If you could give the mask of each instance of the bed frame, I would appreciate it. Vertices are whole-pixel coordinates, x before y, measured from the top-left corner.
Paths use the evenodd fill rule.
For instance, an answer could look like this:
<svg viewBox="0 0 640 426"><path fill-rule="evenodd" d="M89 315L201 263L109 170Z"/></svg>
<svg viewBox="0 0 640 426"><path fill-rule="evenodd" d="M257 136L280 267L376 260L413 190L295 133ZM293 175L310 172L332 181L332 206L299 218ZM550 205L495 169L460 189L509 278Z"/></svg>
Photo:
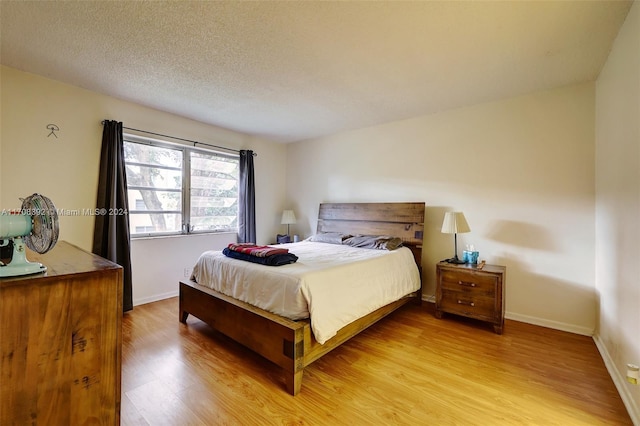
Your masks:
<svg viewBox="0 0 640 426"><path fill-rule="evenodd" d="M284 371L286 388L289 393L296 395L300 392L304 368L322 356L384 317L410 301L421 302L421 289L409 297L393 302L342 328L337 335L321 345L314 339L309 320L293 321L253 306L200 285L192 281L180 281L179 320L185 324L190 314L202 320L213 328L256 352L281 367ZM425 203L325 203L320 205L317 232L343 232L368 235L390 235L400 237L405 245L411 249L420 271L421 266Z"/></svg>

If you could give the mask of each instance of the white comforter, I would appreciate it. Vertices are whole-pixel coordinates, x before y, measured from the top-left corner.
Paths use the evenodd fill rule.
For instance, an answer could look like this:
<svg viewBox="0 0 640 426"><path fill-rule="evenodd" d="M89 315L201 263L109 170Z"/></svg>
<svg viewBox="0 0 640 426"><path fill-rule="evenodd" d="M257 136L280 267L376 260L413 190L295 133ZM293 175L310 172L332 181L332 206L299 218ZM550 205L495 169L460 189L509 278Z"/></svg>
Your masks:
<svg viewBox="0 0 640 426"><path fill-rule="evenodd" d="M344 326L359 318L420 288L420 276L411 251L406 246L393 251L365 249L339 245L306 241L277 246L287 248L300 258L296 263L277 267L260 265L245 261L228 258L219 251L208 251L203 253L194 268L192 277L197 283L276 314L295 320L310 317L312 330L317 341L322 344L332 337Z"/></svg>

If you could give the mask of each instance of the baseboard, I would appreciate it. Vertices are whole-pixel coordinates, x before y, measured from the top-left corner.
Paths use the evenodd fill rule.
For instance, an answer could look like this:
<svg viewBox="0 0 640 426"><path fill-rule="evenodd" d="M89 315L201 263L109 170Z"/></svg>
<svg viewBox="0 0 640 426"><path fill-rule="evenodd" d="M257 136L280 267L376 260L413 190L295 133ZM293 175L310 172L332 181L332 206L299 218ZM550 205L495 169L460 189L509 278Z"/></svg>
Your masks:
<svg viewBox="0 0 640 426"><path fill-rule="evenodd" d="M178 291L173 291L165 293L154 295L149 297L137 299L136 298L133 302L133 306L135 307L136 306L154 302L174 297L178 297L179 293Z"/></svg>
<svg viewBox="0 0 640 426"><path fill-rule="evenodd" d="M572 324L565 323L519 314L511 312L505 312L505 318L517 321L540 326L587 336L593 336L594 332L594 329L586 327L577 326ZM423 293L422 299L424 302L435 303L435 295L424 295Z"/></svg>
<svg viewBox="0 0 640 426"><path fill-rule="evenodd" d="M422 301L435 304L435 295L423 295L422 297Z"/></svg>
<svg viewBox="0 0 640 426"><path fill-rule="evenodd" d="M545 327L587 336L593 336L594 330L586 327L582 327L571 324L548 320L530 316L518 314L510 312L505 312L505 318L526 323ZM179 295L178 291L174 291L134 300L133 305L135 306L175 297ZM422 295L422 301L435 304L435 295Z"/></svg>
<svg viewBox="0 0 640 426"><path fill-rule="evenodd" d="M505 312L505 318L517 321L549 328L581 335L589 336L593 336L594 332L593 328L579 326L572 324L549 320L510 312Z"/></svg>
<svg viewBox="0 0 640 426"><path fill-rule="evenodd" d="M615 363L611 357L606 347L598 334L594 334L593 338L607 369L629 414L634 425L640 425L640 407L637 406L633 397L630 393L625 377L622 376L618 369L615 368Z"/></svg>

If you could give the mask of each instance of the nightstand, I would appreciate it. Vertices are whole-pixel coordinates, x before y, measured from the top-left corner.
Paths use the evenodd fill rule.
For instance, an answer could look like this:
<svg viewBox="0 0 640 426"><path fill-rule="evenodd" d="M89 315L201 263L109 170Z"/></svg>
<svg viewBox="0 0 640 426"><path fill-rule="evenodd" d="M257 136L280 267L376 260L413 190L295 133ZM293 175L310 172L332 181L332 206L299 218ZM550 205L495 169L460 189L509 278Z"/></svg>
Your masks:
<svg viewBox="0 0 640 426"><path fill-rule="evenodd" d="M506 267L486 264L482 269L478 269L476 265L458 265L441 262L436 267L437 280L436 285L436 310L435 314L437 318L442 318L443 313L450 313L493 323L494 331L498 334L502 334L504 323L505 302L504 291Z"/></svg>

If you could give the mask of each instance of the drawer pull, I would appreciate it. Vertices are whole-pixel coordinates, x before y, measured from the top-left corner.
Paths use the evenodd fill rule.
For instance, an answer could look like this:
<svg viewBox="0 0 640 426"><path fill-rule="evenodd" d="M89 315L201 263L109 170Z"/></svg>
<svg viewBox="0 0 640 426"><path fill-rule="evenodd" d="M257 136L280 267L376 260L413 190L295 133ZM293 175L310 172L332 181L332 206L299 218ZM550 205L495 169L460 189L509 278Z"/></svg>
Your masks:
<svg viewBox="0 0 640 426"><path fill-rule="evenodd" d="M474 287L476 286L476 284L472 282L469 282L459 281L458 284L463 286Z"/></svg>
<svg viewBox="0 0 640 426"><path fill-rule="evenodd" d="M460 304L468 305L472 307L476 306L474 302L466 302L461 300L457 300L457 303Z"/></svg>

